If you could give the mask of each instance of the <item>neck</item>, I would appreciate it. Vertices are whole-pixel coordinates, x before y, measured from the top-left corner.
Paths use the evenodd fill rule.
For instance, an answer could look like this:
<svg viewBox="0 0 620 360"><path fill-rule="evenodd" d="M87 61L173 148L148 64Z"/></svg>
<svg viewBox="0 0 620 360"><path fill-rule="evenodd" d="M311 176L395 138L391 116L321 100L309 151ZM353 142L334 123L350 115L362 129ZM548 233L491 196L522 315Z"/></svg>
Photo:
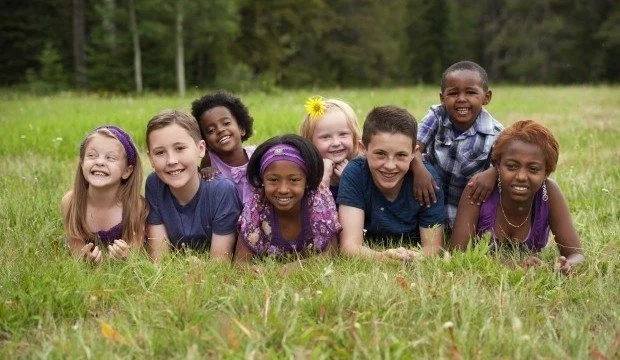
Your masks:
<svg viewBox="0 0 620 360"><path fill-rule="evenodd" d="M533 202L533 198L529 198L523 201L515 201L506 195L501 194L500 198L501 206L506 214L518 216L522 216L528 213L531 209Z"/></svg>
<svg viewBox="0 0 620 360"><path fill-rule="evenodd" d="M113 206L119 203L118 192L120 187L120 183L118 185L106 188L93 188L92 186L88 188L87 197L88 204L95 207L102 208L108 208Z"/></svg>
<svg viewBox="0 0 620 360"><path fill-rule="evenodd" d="M301 204L299 204L299 205L292 209L285 211L274 209L275 211L274 212L280 222L285 222L296 221L300 218L301 214Z"/></svg>
<svg viewBox="0 0 620 360"><path fill-rule="evenodd" d="M200 176L198 173L197 176L193 177L191 181L189 181L186 185L181 188L173 189L175 188L170 188L172 194L180 205L185 205L191 201L198 191L200 186Z"/></svg>
<svg viewBox="0 0 620 360"><path fill-rule="evenodd" d="M248 163L248 159L245 151L241 145L239 148L227 153L217 153L221 160L229 166L235 167L244 165Z"/></svg>

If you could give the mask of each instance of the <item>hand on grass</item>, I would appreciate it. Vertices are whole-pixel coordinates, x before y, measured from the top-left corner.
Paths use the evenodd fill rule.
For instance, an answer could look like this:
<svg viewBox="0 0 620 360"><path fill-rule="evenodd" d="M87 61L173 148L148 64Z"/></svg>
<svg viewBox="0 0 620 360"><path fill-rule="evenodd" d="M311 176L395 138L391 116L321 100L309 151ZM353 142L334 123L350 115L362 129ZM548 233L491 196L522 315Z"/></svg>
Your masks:
<svg viewBox="0 0 620 360"><path fill-rule="evenodd" d="M565 256L559 256L555 263L555 268L556 270L564 275L569 276L572 270L572 265Z"/></svg>
<svg viewBox="0 0 620 360"><path fill-rule="evenodd" d="M536 269L540 268L543 264L542 260L535 256L528 256L527 258L523 260L521 266L526 269L532 268Z"/></svg>
<svg viewBox="0 0 620 360"><path fill-rule="evenodd" d="M118 240L114 240L113 244L109 245L108 246L109 257L113 259L121 260L127 258L130 252L130 247L125 241L121 239L116 239Z"/></svg>
<svg viewBox="0 0 620 360"><path fill-rule="evenodd" d="M99 246L95 246L92 242L83 246L80 251L80 257L90 263L97 264L101 262L102 257L102 253Z"/></svg>
<svg viewBox="0 0 620 360"><path fill-rule="evenodd" d="M419 253L413 250L407 249L403 247L391 249L386 250L381 253L385 258L393 259L395 260L410 261L414 259L419 256Z"/></svg>

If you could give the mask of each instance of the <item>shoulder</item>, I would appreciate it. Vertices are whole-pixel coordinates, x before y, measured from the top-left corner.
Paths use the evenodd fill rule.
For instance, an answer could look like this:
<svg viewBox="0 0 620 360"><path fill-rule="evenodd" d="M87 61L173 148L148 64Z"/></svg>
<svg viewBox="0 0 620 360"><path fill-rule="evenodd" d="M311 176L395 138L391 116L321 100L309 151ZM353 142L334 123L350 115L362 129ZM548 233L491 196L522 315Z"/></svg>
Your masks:
<svg viewBox="0 0 620 360"><path fill-rule="evenodd" d="M365 177L370 175L366 158L362 156L359 156L349 161L344 170L341 178L340 185L342 187L343 180L348 179L353 179L358 180Z"/></svg>
<svg viewBox="0 0 620 360"><path fill-rule="evenodd" d="M552 179L548 177L545 181L548 194L549 198L550 198L552 202L554 198L557 198L558 196L563 198L564 196L558 184Z"/></svg>
<svg viewBox="0 0 620 360"><path fill-rule="evenodd" d="M351 170L360 171L367 167L367 162L366 158L362 156L358 156L351 160L349 162L346 167L346 169L351 168Z"/></svg>
<svg viewBox="0 0 620 360"><path fill-rule="evenodd" d="M483 118L487 124L486 124L492 134L499 135L500 132L504 129L503 125L490 114L490 112L483 107L481 113L482 111Z"/></svg>
<svg viewBox="0 0 620 360"><path fill-rule="evenodd" d="M71 190L66 193L63 196L60 203L61 211L63 215L67 214L69 209L69 205L72 199L73 195L73 191Z"/></svg>
<svg viewBox="0 0 620 360"><path fill-rule="evenodd" d="M433 125L437 126L441 121L446 114L446 111L444 106L440 104L432 105L429 109L427 113L420 122L422 126L428 126Z"/></svg>
<svg viewBox="0 0 620 360"><path fill-rule="evenodd" d="M145 181L147 189L148 187L163 186L164 184L159 178L155 172L151 172L147 177L146 182Z"/></svg>
<svg viewBox="0 0 620 360"><path fill-rule="evenodd" d="M211 180L202 179L201 195L205 195L209 198L223 199L233 197L237 198L238 197L236 188L234 183L230 179L223 177L217 177Z"/></svg>

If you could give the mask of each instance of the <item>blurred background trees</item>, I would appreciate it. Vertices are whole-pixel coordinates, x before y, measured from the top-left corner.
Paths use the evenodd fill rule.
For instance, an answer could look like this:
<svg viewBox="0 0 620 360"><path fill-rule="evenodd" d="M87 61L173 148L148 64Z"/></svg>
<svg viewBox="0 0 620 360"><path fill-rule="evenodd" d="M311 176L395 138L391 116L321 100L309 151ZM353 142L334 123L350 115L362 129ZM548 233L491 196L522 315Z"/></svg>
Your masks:
<svg viewBox="0 0 620 360"><path fill-rule="evenodd" d="M486 68L493 84L503 82L529 84L617 83L620 79L620 2L612 0L485 0L474 2L461 0L164 0L1 0L3 10L0 16L0 85L26 85L36 91L51 91L74 88L97 91L134 92L196 88L225 88L235 91L258 89L268 91L277 87L334 86L383 86L438 82L442 71L453 62L463 59L475 60Z"/></svg>

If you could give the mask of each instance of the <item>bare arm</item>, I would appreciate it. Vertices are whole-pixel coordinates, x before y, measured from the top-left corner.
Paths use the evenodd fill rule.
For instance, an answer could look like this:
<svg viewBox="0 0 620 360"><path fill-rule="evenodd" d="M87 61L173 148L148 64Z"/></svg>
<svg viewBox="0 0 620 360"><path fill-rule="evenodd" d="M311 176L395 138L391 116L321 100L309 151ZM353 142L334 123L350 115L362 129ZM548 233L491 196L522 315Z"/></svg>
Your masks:
<svg viewBox="0 0 620 360"><path fill-rule="evenodd" d="M546 179L546 185L549 198L550 214L550 227L555 237L555 241L558 247L561 256L558 259L556 263L558 270L566 274L570 273L572 266L586 261L582 250L580 238L575 229L566 200L556 183L550 179Z"/></svg>
<svg viewBox="0 0 620 360"><path fill-rule="evenodd" d="M441 225L430 228L419 227L422 249L422 253L425 255L435 255L440 253L443 248L443 236L444 226Z"/></svg>
<svg viewBox="0 0 620 360"><path fill-rule="evenodd" d="M234 255L234 263L235 265L239 265L247 263L253 256L253 253L247 248L245 244L239 236L237 239L235 252Z"/></svg>
<svg viewBox="0 0 620 360"><path fill-rule="evenodd" d="M230 234L222 235L213 233L211 241L210 254L212 259L225 262L231 262L233 255L233 251L235 244L235 234L234 232Z"/></svg>
<svg viewBox="0 0 620 360"><path fill-rule="evenodd" d="M475 204L470 201L465 192L461 196L457 210L457 215L453 226L452 235L450 242L450 249L463 250L467 248L469 242L476 234L476 227L480 214L480 206Z"/></svg>
<svg viewBox="0 0 620 360"><path fill-rule="evenodd" d="M434 178L426 168L423 163L422 156L424 149L424 145L418 142L418 147L414 154L414 159L411 161L410 168L414 176L414 181L413 190L416 201L423 206L429 207L434 203L436 203L436 197L435 190L439 188Z"/></svg>
<svg viewBox="0 0 620 360"><path fill-rule="evenodd" d="M465 190L465 194L466 192L470 201L479 205L486 200L493 190L497 181L498 177L498 173L496 167L490 167L489 169L485 170L474 175L469 181Z"/></svg>
<svg viewBox="0 0 620 360"><path fill-rule="evenodd" d="M338 210L339 214L339 220L342 226L342 231L340 235L340 247L342 254L349 256L359 256L378 259L382 257L380 252L375 251L363 245L364 210L346 205L340 205Z"/></svg>
<svg viewBox="0 0 620 360"><path fill-rule="evenodd" d="M147 225L147 234L148 252L150 257L153 262L157 262L166 254L170 251L170 244L167 239L167 232L165 227L162 223L157 225Z"/></svg>

